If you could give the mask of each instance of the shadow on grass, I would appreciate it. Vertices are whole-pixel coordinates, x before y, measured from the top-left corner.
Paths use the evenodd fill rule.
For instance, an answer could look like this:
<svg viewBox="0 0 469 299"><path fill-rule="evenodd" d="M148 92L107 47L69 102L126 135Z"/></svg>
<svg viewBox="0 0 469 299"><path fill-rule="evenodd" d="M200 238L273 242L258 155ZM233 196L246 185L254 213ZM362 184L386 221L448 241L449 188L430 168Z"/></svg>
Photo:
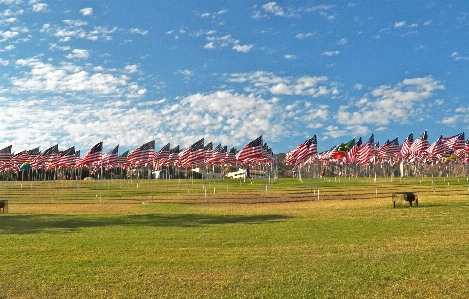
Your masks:
<svg viewBox="0 0 469 299"><path fill-rule="evenodd" d="M45 232L50 233L55 233L72 232L84 228L96 227L125 226L181 227L199 227L205 225L219 225L241 223L261 224L267 222L279 221L291 218L290 216L273 214L267 215L244 216L240 215L220 215L186 214L166 215L156 214L136 215L114 216L91 216L61 215L51 214L49 215L5 215L1 217L0 228L0 234L32 234Z"/></svg>

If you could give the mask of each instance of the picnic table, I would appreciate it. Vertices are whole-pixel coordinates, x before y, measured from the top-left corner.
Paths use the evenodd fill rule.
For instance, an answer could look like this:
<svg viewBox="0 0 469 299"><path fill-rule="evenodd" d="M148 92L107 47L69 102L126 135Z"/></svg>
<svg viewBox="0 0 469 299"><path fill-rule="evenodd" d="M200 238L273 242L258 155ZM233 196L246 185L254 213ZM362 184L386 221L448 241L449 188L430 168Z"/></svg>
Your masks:
<svg viewBox="0 0 469 299"><path fill-rule="evenodd" d="M0 210L3 215L6 211L8 214L8 200L0 200Z"/></svg>
<svg viewBox="0 0 469 299"><path fill-rule="evenodd" d="M418 194L415 192L393 192L392 195L393 206L395 209L396 205L396 201L401 200L408 201L411 208L413 205L413 201L415 201L417 207L418 205Z"/></svg>

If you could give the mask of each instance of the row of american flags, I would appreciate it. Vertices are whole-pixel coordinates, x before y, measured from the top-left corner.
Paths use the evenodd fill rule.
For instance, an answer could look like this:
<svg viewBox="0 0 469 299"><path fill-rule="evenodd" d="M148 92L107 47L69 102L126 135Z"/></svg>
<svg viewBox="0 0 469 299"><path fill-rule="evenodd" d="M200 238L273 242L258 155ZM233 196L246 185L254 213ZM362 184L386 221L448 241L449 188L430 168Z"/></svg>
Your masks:
<svg viewBox="0 0 469 299"><path fill-rule="evenodd" d="M247 144L239 151L233 147L229 151L227 145L223 146L221 143L214 147L212 142L205 144L203 138L181 151L178 145L171 148L169 143L162 147L159 151L155 151L155 140L148 142L130 151L119 153L119 144L107 152L103 152L103 142L99 142L86 153L83 158L80 158L80 151L73 146L60 152L57 144L42 152L38 148L22 151L16 154L11 153L12 145L8 146L0 150L0 171L38 169L76 168L85 167L92 168L94 172L101 167L108 169L117 168L128 168L147 167L157 169L166 166L191 167L202 167L206 165L230 165L245 164L249 165L270 164L274 161L274 154L264 141L262 135Z"/></svg>
<svg viewBox="0 0 469 299"><path fill-rule="evenodd" d="M398 137L392 140L388 140L382 145L374 141L374 134L371 135L367 142L363 143L361 136L356 142L354 138L346 143L335 146L330 149L320 153L317 152L317 136L315 135L286 154L286 163L289 165L299 166L301 163L310 164L322 161L333 161L345 164L358 164L364 166L371 164L396 163L465 163L469 162L469 139L465 141L465 136L464 132L448 137L441 136L433 143L429 145L427 129L418 138L414 140L413 133L409 134L403 143L399 144Z"/></svg>

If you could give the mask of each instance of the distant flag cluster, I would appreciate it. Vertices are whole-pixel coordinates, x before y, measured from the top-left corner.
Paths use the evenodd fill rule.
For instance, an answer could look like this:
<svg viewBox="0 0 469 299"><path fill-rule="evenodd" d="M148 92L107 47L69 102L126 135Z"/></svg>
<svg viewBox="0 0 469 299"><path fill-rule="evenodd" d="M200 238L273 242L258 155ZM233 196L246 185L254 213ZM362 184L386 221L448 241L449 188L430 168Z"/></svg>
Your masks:
<svg viewBox="0 0 469 299"><path fill-rule="evenodd" d="M107 169L118 168L129 168L146 167L156 169L169 166L188 167L202 167L206 165L229 165L246 164L253 165L274 163L274 155L261 136L245 145L239 152L234 148L229 149L226 145L219 144L214 148L212 142L205 144L204 137L180 152L179 144L172 148L169 143L163 146L160 150L155 152L155 140L148 142L132 150L119 154L119 144L107 152L103 152L103 142L97 143L80 159L80 152L73 146L60 152L57 144L40 153L39 147L32 150L26 150L16 154L11 153L12 145L8 146L0 150L0 171L13 170L25 171L31 169L43 169L47 170L65 168L74 168L87 167L92 169L92 174L96 173L102 166Z"/></svg>
<svg viewBox="0 0 469 299"><path fill-rule="evenodd" d="M89 167L95 173L101 166L107 169L118 168L129 168L146 167L156 169L170 166L187 167L202 167L206 165L272 165L275 161L274 153L263 140L262 135L247 144L239 151L232 147L229 151L227 145L218 144L214 147L212 142L204 143L204 137L182 151L178 145L173 147L168 143L155 153L155 140L150 141L130 151L119 153L119 144L107 152L103 152L103 142L99 142L94 146L80 159L80 151L73 146L60 152L57 144L42 152L37 148L22 151L16 154L11 154L12 145L0 149L0 171L12 170L19 171L25 171L31 169L52 169ZM299 145L293 150L286 153L286 163L296 167L302 163L311 164L321 161L334 161L345 164L358 164L364 166L374 163L469 163L469 140L465 140L464 132L448 137L441 136L431 145L428 141L428 132L424 131L415 141L412 132L400 145L397 137L380 145L374 141L374 133L364 144L360 136L356 142L354 138L319 154L317 150L317 134Z"/></svg>
<svg viewBox="0 0 469 299"><path fill-rule="evenodd" d="M313 145L317 149L316 136L297 146L297 148L291 151L286 154L286 160L287 164L297 166L303 163L314 163L320 161L333 161L345 164L358 164L364 166L374 163L435 163L446 163L450 162L469 163L469 140L465 140L465 136L464 132L448 137L441 136L433 143L429 145L428 138L428 132L424 131L416 140L411 132L405 140L400 146L397 136L394 140L388 140L381 146L374 141L374 134L371 135L367 142L362 144L362 138L360 137L357 142L353 139L320 153L314 152L314 150L309 151L307 155L301 155L305 150Z"/></svg>

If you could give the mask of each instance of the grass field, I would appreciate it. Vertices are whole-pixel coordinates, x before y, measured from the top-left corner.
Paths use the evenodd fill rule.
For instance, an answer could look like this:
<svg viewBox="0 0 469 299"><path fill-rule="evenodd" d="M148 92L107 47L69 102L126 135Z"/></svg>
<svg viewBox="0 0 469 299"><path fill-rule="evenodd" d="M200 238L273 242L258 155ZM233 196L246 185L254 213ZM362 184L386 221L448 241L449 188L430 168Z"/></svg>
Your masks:
<svg viewBox="0 0 469 299"><path fill-rule="evenodd" d="M0 215L0 276L0 298L468 298L469 256L469 194L467 178L378 178L344 179L334 178L316 179L304 178L302 182L293 179L255 180L253 185L230 180L108 181L0 182L0 197L9 200L8 213ZM419 193L419 206L412 208L402 201L393 209L390 194L395 191L413 191Z"/></svg>

